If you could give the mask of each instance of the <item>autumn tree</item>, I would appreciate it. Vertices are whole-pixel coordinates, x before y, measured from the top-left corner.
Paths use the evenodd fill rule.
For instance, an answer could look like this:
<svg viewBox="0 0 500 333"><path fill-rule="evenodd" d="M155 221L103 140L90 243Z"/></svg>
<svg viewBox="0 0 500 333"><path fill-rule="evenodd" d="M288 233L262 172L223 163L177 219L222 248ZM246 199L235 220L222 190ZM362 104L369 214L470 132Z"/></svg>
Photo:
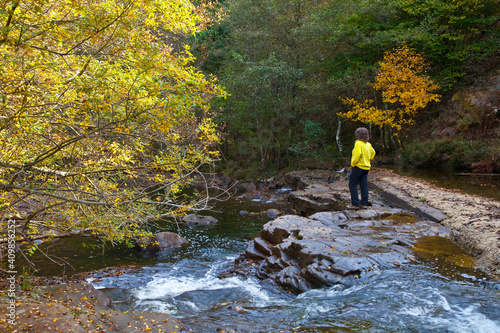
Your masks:
<svg viewBox="0 0 500 333"><path fill-rule="evenodd" d="M426 62L424 56L416 52L407 46L404 45L389 52L386 52L378 70L375 81L372 87L377 90L381 91L383 104L382 108L374 104L374 100L370 99L360 102L352 98L344 98L342 102L351 106L351 110L342 116L368 124L376 125L382 128L387 126L393 130L393 134L397 136L405 125L413 125L417 111L423 108L431 101L439 101L440 95L433 92L439 89L439 85L435 84L426 74Z"/></svg>
<svg viewBox="0 0 500 333"><path fill-rule="evenodd" d="M28 252L35 249L34 239L48 240L63 234L87 233L114 243L125 242L150 233L148 222L162 216L175 216L187 210L205 208L207 201L194 201L182 194L183 188L199 175L199 166L212 162L217 155L213 148L218 141L217 133L207 111L212 97L223 93L213 80L207 78L189 65L193 60L188 48L174 52L169 41L173 34L191 34L202 28L205 21L204 13L185 0L11 0L0 4L0 213L4 242L7 220L15 221L17 246Z"/></svg>

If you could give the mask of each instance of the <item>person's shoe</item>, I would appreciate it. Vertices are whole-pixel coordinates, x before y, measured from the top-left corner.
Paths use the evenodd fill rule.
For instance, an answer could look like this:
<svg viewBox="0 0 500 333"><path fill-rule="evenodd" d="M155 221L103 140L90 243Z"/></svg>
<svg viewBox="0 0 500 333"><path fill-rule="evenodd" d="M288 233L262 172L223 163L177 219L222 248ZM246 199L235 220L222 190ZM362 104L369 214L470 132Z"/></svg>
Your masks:
<svg viewBox="0 0 500 333"><path fill-rule="evenodd" d="M351 205L347 206L347 209L350 210L359 210L360 208L359 206Z"/></svg>
<svg viewBox="0 0 500 333"><path fill-rule="evenodd" d="M363 205L358 208L360 209L364 209L364 210L368 209L367 206L363 206Z"/></svg>

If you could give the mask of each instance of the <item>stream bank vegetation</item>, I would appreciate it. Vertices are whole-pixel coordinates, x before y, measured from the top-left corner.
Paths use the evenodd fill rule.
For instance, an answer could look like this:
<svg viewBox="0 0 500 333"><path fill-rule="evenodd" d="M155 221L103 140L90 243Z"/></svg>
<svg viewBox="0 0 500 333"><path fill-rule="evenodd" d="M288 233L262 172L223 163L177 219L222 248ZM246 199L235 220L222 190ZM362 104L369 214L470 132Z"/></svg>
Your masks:
<svg viewBox="0 0 500 333"><path fill-rule="evenodd" d="M15 246L20 266L23 257L30 264L30 254L40 249L39 244L61 236L85 234L111 244L131 244L133 239L151 234L151 222L161 216L179 216L189 210L207 208L207 196L185 196L182 190L196 179L201 180L205 177L200 168L217 160L218 135L209 110L211 98L225 94L214 78L207 77L190 65L194 61L188 47L174 48L169 41L176 35L190 35L203 28L209 20L204 7L196 7L188 1L90 0L76 1L54 0L4 0L0 6L0 68L0 217L3 242L7 243L7 223L15 223ZM5 245L1 250L2 258L8 249Z"/></svg>

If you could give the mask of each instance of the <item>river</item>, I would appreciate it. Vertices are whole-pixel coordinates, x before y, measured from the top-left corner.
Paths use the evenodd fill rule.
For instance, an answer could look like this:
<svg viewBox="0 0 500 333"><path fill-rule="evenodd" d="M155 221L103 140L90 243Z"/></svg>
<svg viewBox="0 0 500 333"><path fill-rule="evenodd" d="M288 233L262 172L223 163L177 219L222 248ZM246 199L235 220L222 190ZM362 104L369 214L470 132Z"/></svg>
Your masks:
<svg viewBox="0 0 500 333"><path fill-rule="evenodd" d="M448 239L436 237L423 238L415 245L417 261L413 264L394 269L379 270L349 287L337 286L309 291L298 295L293 295L271 284L252 278L233 277L221 279L217 276L229 267L244 250L249 239L261 230L262 226L270 220L263 212L277 205L273 202L269 203L234 198L217 206L217 211L205 213L216 217L220 222L217 226L200 228L170 225L165 226L191 241L189 246L155 256L144 255L130 249L109 249L103 253L100 249L89 247L89 239L85 248L81 246L82 240L62 239L51 246L58 256L71 262L77 271L87 271L117 265L133 264L138 266L125 270L116 276L97 275L88 281L107 294L117 308L124 310L148 310L168 313L179 318L192 332L203 333L230 332L301 332L305 333L348 332L411 332L500 333L500 283L490 280L474 267L474 260ZM459 188L499 200L500 177L481 178L421 171L396 170L401 174L425 179L443 187ZM50 264L45 263L40 274L50 275L59 274ZM246 215L239 214L242 209L251 213Z"/></svg>
<svg viewBox="0 0 500 333"><path fill-rule="evenodd" d="M489 281L481 272L474 269L474 260L447 239L434 237L424 239L416 245L418 258L416 263L402 268L379 271L357 284L347 287L336 286L329 288L309 291L296 296L267 284L262 285L257 279L234 277L221 279L217 276L225 270L244 249L250 236L260 231L263 224L270 220L264 214L242 215L238 212L243 209L252 212L261 212L274 205L264 203L232 201L218 207L219 212L210 214L220 219L220 225L208 228L171 227L192 242L189 246L158 257L156 263L113 277L103 277L92 281L94 286L103 290L120 310L146 310L169 313L178 318L191 330L198 333L223 332L426 332L500 333L500 286L497 282Z"/></svg>
<svg viewBox="0 0 500 333"><path fill-rule="evenodd" d="M442 188L453 189L457 189L469 194L472 194L487 198L491 198L500 201L500 174L484 174L462 173L454 172L448 165L444 164L440 167L421 169L398 167L391 167L397 174L416 178L424 180Z"/></svg>

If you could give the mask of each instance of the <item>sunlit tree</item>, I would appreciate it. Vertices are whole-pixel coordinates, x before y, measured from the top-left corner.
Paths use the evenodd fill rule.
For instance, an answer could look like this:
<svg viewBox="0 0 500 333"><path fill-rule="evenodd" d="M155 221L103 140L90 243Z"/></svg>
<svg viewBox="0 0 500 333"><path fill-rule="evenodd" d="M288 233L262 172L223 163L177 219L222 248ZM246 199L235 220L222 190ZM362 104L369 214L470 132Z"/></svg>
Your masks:
<svg viewBox="0 0 500 333"><path fill-rule="evenodd" d="M439 101L440 94L433 93L440 87L435 83L425 73L426 62L424 56L404 45L396 49L386 52L378 70L377 75L372 87L382 93L383 108L379 108L371 98L361 102L351 98L342 99L344 103L351 106L351 110L342 116L365 123L380 126L390 126L396 135L400 132L404 125L413 125L418 111L426 106L430 101Z"/></svg>
<svg viewBox="0 0 500 333"><path fill-rule="evenodd" d="M67 233L88 233L115 243L138 237L149 232L147 222L161 215L176 215L186 210L204 207L205 202L195 202L181 195L183 187L190 183L197 174L200 166L213 161L217 154L213 148L219 139L207 111L211 97L224 94L212 79L208 79L189 65L193 59L187 48L173 51L170 41L174 35L195 33L206 22L203 12L185 0L13 0L1 2L0 9L0 212L3 230L8 219L16 219L18 245L27 242L25 249L33 250L35 246L32 240L41 237L45 240Z"/></svg>

